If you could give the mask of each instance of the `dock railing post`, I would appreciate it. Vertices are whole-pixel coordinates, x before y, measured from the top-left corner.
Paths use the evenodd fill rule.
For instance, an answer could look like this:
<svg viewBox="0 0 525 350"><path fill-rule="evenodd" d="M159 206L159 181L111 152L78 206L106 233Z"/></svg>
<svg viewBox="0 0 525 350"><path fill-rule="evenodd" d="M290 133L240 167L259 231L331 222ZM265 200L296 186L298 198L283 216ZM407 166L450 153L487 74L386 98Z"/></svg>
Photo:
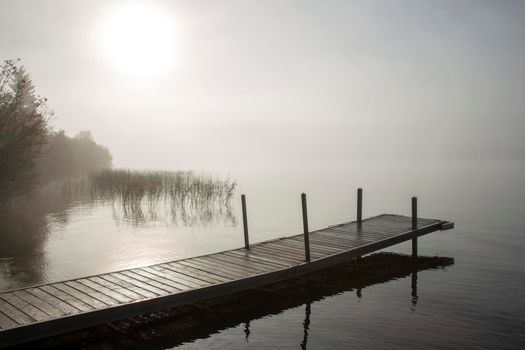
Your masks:
<svg viewBox="0 0 525 350"><path fill-rule="evenodd" d="M248 249L250 248L249 245L248 224L247 218L246 201L246 197L243 193L241 196L242 212L243 216L243 220L244 238L245 248Z"/></svg>
<svg viewBox="0 0 525 350"><path fill-rule="evenodd" d="M412 230L417 230L418 226L417 213L417 199L416 197L412 197L411 205L412 207ZM418 246L417 237L412 239L412 258L416 258L418 254Z"/></svg>
<svg viewBox="0 0 525 350"><path fill-rule="evenodd" d="M310 262L310 256L309 235L308 221L307 212L307 208L306 195L307 194L303 193L301 194L302 208L303 226L304 234L305 256L307 262Z"/></svg>
<svg viewBox="0 0 525 350"><path fill-rule="evenodd" d="M360 223L361 223L362 219L362 188L358 188L357 193L357 222Z"/></svg>

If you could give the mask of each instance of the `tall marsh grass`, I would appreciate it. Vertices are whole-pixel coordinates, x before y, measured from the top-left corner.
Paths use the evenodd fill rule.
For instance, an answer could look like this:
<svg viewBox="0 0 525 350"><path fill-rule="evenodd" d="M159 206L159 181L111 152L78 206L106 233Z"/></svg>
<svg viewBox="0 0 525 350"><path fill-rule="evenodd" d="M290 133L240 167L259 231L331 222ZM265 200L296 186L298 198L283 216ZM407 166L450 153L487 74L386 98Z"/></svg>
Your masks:
<svg viewBox="0 0 525 350"><path fill-rule="evenodd" d="M126 219L134 221L138 223L150 220L156 220L159 215L168 213L172 220L176 221L180 219L186 224L193 222L209 222L215 215L220 214L234 220L230 205L231 199L235 192L236 182L229 179L217 179L210 176L189 171L140 171L120 169L121 170L104 170L78 179L66 181L63 186L63 194L74 200L89 201L93 203L112 203L115 210Z"/></svg>

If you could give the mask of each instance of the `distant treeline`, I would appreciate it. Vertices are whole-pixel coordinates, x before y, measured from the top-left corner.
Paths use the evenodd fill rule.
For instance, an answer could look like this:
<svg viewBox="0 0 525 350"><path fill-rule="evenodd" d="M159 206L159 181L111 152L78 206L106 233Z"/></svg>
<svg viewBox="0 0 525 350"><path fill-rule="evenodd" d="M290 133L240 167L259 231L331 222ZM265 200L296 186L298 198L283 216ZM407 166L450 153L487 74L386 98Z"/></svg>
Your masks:
<svg viewBox="0 0 525 350"><path fill-rule="evenodd" d="M0 64L0 205L21 194L27 193L36 185L56 179L85 174L99 169L111 167L111 155L107 148L96 143L89 132L84 131L72 138L65 135L64 131L55 132L48 123L52 115L47 106L47 100L37 94L29 76L17 60L7 60Z"/></svg>
<svg viewBox="0 0 525 350"><path fill-rule="evenodd" d="M87 174L94 171L111 168L112 164L112 157L109 151L105 146L97 144L89 131L82 131L74 137L68 137L62 129L58 132L51 132L47 135L45 144L37 163L37 170L42 180L51 180L77 176Z"/></svg>

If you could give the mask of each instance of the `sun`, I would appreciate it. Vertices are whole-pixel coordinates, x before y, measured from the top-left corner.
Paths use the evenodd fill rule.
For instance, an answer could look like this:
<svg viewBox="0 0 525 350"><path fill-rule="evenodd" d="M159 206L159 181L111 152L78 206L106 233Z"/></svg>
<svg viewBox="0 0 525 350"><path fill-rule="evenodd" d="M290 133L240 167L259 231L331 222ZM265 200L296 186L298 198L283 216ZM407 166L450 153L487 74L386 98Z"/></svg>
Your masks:
<svg viewBox="0 0 525 350"><path fill-rule="evenodd" d="M108 10L99 28L99 40L103 55L113 68L131 77L155 77L171 71L175 66L177 37L173 17L169 12L152 4L152 2L130 2L118 4Z"/></svg>

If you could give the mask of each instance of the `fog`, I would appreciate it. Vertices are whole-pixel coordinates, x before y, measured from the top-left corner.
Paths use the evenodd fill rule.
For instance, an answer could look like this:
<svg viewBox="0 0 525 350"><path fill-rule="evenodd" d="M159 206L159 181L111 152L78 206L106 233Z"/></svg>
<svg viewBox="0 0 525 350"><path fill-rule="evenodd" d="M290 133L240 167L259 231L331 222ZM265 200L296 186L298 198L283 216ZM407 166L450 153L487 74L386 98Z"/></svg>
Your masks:
<svg viewBox="0 0 525 350"><path fill-rule="evenodd" d="M244 165L271 166L289 164L308 165L362 162L478 161L525 160L525 142L522 134L525 129L525 3L518 1L448 1L432 2L410 1L147 1L172 21L174 54L169 65L159 72L155 67L160 58L152 54L147 63L132 68L142 74L126 73L109 63L100 41L104 19L109 10L129 2L119 1L28 1L0 0L0 55L2 59L19 58L31 75L38 93L46 97L55 114L52 125L71 134L90 129L96 141L110 148L116 167L168 169L230 167Z"/></svg>

